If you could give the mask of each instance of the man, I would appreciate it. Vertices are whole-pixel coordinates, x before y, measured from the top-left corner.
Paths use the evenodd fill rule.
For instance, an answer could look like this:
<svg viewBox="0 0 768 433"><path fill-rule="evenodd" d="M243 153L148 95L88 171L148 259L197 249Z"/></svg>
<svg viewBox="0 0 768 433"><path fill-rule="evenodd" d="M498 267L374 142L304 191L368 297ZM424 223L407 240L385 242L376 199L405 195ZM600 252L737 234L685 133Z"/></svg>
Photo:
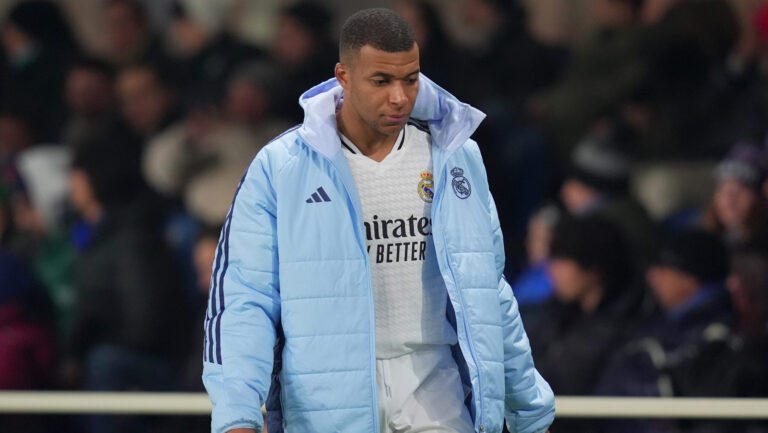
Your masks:
<svg viewBox="0 0 768 433"><path fill-rule="evenodd" d="M712 386L722 395L735 374L735 370L714 372L718 361L713 356L717 345L725 341L730 332L734 317L728 293L723 284L728 272L727 250L717 236L698 229L679 233L667 239L658 252L655 261L646 273L646 281L657 301L659 310L640 321L630 335L626 344L614 353L602 372L595 394L616 396L683 397L696 397L713 396ZM606 431L636 432L707 431L713 430L679 429L675 420L607 420Z"/></svg>
<svg viewBox="0 0 768 433"><path fill-rule="evenodd" d="M469 139L484 114L457 100L419 73L419 56L412 29L393 11L372 8L351 16L342 28L336 76L304 93L300 101L306 113L304 123L278 137L258 154L238 188L217 249L206 328L203 378L213 403L212 430L217 433L249 433L262 428L261 405L266 400L269 432L502 432L504 416L511 432L545 432L554 415L553 392L535 369L512 291L502 276L504 261L501 235L477 144Z"/></svg>

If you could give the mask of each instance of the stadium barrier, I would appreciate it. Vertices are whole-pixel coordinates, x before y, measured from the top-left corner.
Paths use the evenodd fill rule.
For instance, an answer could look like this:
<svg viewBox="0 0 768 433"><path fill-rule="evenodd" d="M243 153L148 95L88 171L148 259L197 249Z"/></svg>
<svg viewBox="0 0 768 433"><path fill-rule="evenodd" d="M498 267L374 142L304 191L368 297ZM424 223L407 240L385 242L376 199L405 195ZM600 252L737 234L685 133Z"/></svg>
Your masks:
<svg viewBox="0 0 768 433"><path fill-rule="evenodd" d="M208 415L212 409L207 395L202 393L149 393L127 392L41 392L7 391L0 393L0 413L13 414L84 414L189 415ZM576 397L563 396L556 399L557 416L561 418L661 418L736 419L768 419L768 399L677 398Z"/></svg>

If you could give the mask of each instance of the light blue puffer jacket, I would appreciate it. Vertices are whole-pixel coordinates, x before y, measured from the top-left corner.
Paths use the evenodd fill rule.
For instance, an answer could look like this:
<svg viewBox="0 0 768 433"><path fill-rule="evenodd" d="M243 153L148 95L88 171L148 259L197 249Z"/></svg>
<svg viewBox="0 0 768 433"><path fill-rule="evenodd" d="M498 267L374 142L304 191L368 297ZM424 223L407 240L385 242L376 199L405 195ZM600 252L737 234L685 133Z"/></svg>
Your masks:
<svg viewBox="0 0 768 433"><path fill-rule="evenodd" d="M259 430L263 422L260 410L274 377L273 394L283 421L270 421L270 430L297 433L378 433L373 296L361 207L352 174L342 153L336 128L335 109L343 91L334 78L307 91L300 100L305 112L305 123L280 135L256 156L238 188L217 249L206 326L203 380L213 403L212 432L220 433L239 426ZM433 143L433 168L435 191L432 208L432 233L438 261L450 297L448 317L456 326L459 342L454 352L466 383L472 390L470 409L478 432L501 433L504 416L512 433L544 432L554 418L554 399L551 389L534 368L527 339L511 289L502 276L504 253L498 219L477 144L469 138L485 115L453 97L422 75L412 118L428 121ZM321 187L326 194L321 202L306 200ZM276 334L284 337L275 354ZM282 366L273 376L274 364Z"/></svg>

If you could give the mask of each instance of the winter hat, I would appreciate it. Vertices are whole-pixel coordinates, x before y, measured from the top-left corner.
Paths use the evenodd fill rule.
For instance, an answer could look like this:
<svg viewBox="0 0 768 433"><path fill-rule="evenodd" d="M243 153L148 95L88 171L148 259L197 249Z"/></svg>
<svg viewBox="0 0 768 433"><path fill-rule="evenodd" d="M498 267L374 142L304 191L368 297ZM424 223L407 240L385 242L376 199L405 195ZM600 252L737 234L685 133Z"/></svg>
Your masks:
<svg viewBox="0 0 768 433"><path fill-rule="evenodd" d="M671 238L658 251L654 264L658 266L670 267L691 275L703 283L722 281L727 275L727 251L721 240L713 234L700 230L689 230Z"/></svg>
<svg viewBox="0 0 768 433"><path fill-rule="evenodd" d="M738 143L717 166L715 170L715 176L718 182L722 182L728 179L736 179L748 186L759 189L761 188L768 172L768 156L765 151L755 146L744 143Z"/></svg>
<svg viewBox="0 0 768 433"><path fill-rule="evenodd" d="M629 183L630 163L629 158L611 142L607 140L594 137L588 137L576 146L572 154L571 163L571 169L568 177L579 181L601 192L608 193L621 194L627 191Z"/></svg>
<svg viewBox="0 0 768 433"><path fill-rule="evenodd" d="M585 269L596 270L600 273L606 284L606 289L621 289L631 277L632 269L630 258L630 250L624 237L617 226L604 218L593 216L561 219L555 226L550 246L550 257L573 260Z"/></svg>

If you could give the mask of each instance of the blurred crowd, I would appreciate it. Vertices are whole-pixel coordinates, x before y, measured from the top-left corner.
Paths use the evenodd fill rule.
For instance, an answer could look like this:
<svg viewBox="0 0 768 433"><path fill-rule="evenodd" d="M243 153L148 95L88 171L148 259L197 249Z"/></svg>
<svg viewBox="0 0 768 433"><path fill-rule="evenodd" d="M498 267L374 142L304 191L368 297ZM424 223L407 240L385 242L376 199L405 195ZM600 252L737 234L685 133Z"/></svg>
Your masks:
<svg viewBox="0 0 768 433"><path fill-rule="evenodd" d="M474 136L482 149L505 236L507 269L530 339L536 365L558 395L768 397L768 2L756 0L740 15L728 0L592 0L588 3L595 28L582 44L553 43L533 36L527 4L513 0L456 0L457 19L473 38L455 38L437 4L426 0L397 0L385 3L408 19L417 34L422 73L489 116ZM278 9L272 45L255 45L229 30L217 1L169 0L161 26L149 16L147 0L104 0L99 3L105 52L88 52L56 1L21 0L0 17L0 389L200 391L202 324L219 232L238 182L253 157L269 140L304 118L296 100L304 90L331 77L337 58L337 11L320 2L287 2ZM110 417L59 418L0 416L2 431L63 432L208 431L205 419ZM553 432L768 432L767 424L663 421L557 421Z"/></svg>

